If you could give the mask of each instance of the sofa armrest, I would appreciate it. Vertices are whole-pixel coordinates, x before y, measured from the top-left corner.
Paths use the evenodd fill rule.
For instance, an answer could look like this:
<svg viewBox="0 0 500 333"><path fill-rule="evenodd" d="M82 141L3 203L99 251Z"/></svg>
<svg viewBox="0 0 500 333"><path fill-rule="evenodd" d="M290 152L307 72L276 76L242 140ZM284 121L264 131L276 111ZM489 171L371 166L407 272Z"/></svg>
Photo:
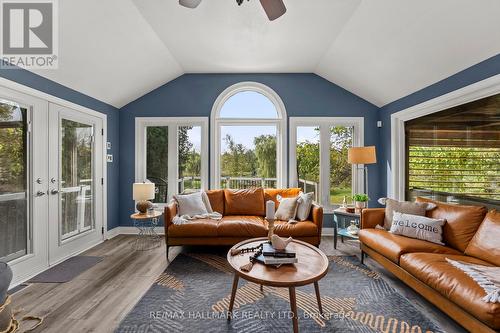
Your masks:
<svg viewBox="0 0 500 333"><path fill-rule="evenodd" d="M167 236L167 231L169 226L172 225L173 218L177 215L177 204L172 202L165 206L164 213L164 219L165 233Z"/></svg>
<svg viewBox="0 0 500 333"><path fill-rule="evenodd" d="M361 229L374 228L377 224L383 226L384 222L385 214L385 208L368 208L362 210L361 219Z"/></svg>
<svg viewBox="0 0 500 333"><path fill-rule="evenodd" d="M310 220L317 225L319 233L320 237L322 232L323 218L323 207L319 205L313 203L312 206L310 216Z"/></svg>

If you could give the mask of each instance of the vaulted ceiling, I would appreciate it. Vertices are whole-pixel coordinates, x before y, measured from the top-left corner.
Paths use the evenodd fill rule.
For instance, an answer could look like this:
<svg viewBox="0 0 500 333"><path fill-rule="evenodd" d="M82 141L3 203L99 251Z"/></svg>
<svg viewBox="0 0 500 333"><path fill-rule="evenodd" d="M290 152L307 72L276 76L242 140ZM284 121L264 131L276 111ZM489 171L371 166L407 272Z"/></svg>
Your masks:
<svg viewBox="0 0 500 333"><path fill-rule="evenodd" d="M257 0L244 1L240 7L232 0L219 1L205 0L195 9L180 7L177 0L59 0L60 31L59 52L59 70L35 70L38 74L115 106L120 107L184 73L315 73L373 103L382 106L445 78L486 59L500 53L500 0L285 0L287 14L270 23Z"/></svg>

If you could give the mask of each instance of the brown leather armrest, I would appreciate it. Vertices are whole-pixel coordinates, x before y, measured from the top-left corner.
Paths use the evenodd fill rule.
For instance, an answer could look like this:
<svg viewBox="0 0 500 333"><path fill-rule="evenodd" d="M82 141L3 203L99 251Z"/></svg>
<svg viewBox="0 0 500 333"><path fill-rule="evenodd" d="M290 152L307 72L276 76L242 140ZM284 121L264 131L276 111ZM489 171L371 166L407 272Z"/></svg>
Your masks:
<svg viewBox="0 0 500 333"><path fill-rule="evenodd" d="M361 229L374 228L378 224L382 226L383 226L384 222L385 214L385 208L368 208L362 210L361 221Z"/></svg>
<svg viewBox="0 0 500 333"><path fill-rule="evenodd" d="M170 225L172 225L172 221L173 219L177 214L177 204L175 203L171 203L166 206L165 205L164 215L164 219L165 231L167 235L167 230Z"/></svg>
<svg viewBox="0 0 500 333"><path fill-rule="evenodd" d="M313 203L311 210L310 217L311 221L317 225L319 233L319 235L321 235L323 222L323 207L319 205Z"/></svg>

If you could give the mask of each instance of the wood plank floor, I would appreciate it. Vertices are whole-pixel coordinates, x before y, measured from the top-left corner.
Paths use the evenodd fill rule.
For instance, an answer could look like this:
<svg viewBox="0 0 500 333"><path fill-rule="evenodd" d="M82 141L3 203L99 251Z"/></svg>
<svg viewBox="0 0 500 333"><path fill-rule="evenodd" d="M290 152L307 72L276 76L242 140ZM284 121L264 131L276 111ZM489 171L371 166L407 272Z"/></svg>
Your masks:
<svg viewBox="0 0 500 333"><path fill-rule="evenodd" d="M44 323L32 332L72 332L113 332L121 321L168 265L165 255L165 247L163 243L158 248L148 251L132 251L132 246L137 236L129 235L120 235L85 252L84 255L101 256L105 259L68 283L38 283L32 284L13 295L13 308L23 310L17 315L17 319L27 314L44 317ZM389 283L409 299L423 312L438 323L446 332L455 333L466 332L443 313L427 302L368 258L365 262L369 267L382 273ZM333 237L323 237L321 248L325 253L335 255L359 255L359 245L357 241L349 240L344 243L338 242L338 250L333 250ZM174 246L169 252L171 261L183 248ZM35 322L22 322L21 333Z"/></svg>

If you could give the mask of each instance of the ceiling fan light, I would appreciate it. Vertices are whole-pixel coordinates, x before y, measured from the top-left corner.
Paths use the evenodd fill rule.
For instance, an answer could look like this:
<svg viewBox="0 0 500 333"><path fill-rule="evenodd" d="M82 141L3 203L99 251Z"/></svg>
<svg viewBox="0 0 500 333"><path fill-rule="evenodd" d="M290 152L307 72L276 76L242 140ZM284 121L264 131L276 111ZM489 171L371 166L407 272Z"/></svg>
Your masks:
<svg viewBox="0 0 500 333"><path fill-rule="evenodd" d="M201 0L179 0L179 4L182 6L193 9L194 8L196 8L201 2Z"/></svg>
<svg viewBox="0 0 500 333"><path fill-rule="evenodd" d="M260 0L262 6L268 17L270 21L272 21L280 17L284 14L286 13L286 8L284 2L281 0Z"/></svg>

